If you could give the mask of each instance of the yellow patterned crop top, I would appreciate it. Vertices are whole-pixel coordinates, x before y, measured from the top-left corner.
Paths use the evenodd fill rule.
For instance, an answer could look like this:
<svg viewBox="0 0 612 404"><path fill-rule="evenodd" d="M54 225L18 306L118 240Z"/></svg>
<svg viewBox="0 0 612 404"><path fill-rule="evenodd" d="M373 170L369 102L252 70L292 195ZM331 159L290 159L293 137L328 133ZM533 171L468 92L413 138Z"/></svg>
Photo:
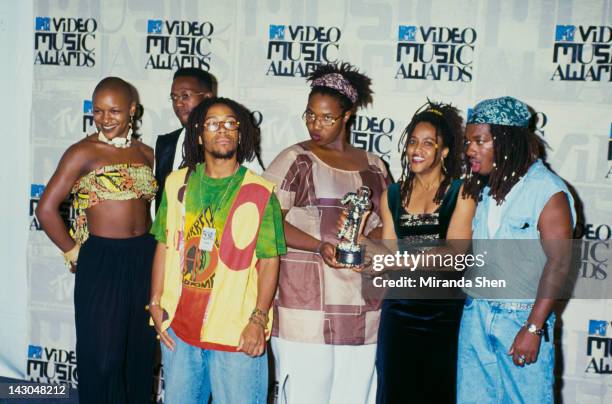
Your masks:
<svg viewBox="0 0 612 404"><path fill-rule="evenodd" d="M81 177L74 185L71 192L73 196L73 206L76 211L76 217L72 225L70 232L71 237L79 244L83 244L89 235L85 210L107 200L127 200L144 198L149 201L154 198L158 187L151 168L143 164L113 164L96 169Z"/></svg>

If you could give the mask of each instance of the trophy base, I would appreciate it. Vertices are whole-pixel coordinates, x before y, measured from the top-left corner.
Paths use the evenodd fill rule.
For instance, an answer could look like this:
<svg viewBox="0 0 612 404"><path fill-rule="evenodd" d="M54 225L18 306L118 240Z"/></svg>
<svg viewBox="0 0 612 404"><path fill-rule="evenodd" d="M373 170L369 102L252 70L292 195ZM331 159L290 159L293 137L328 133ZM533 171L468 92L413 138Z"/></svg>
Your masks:
<svg viewBox="0 0 612 404"><path fill-rule="evenodd" d="M337 262L346 267L355 267L363 265L365 261L365 247L360 245L356 246L352 246L351 245L352 249L344 249L342 245L337 245L335 257Z"/></svg>

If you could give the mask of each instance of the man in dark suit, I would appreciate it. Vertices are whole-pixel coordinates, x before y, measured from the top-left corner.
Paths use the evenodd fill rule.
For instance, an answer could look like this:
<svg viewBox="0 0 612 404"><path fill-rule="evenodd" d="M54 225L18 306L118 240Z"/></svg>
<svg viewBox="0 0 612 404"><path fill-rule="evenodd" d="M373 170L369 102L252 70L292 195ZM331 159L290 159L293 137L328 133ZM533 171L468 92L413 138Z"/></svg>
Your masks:
<svg viewBox="0 0 612 404"><path fill-rule="evenodd" d="M213 96L213 76L209 73L197 68L180 68L175 72L172 83L170 97L174 111L182 126L181 128L169 133L157 137L155 149L155 174L159 187L155 202L155 211L159 208L164 188L166 177L174 170L178 169L183 164L183 145L185 137L185 131L184 127L187 123L190 112L203 100Z"/></svg>

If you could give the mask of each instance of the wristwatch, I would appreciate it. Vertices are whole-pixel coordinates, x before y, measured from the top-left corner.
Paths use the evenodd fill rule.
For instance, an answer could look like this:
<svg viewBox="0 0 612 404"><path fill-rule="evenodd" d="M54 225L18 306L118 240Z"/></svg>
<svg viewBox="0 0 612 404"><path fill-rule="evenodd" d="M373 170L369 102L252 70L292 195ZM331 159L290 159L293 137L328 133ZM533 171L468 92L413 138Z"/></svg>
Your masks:
<svg viewBox="0 0 612 404"><path fill-rule="evenodd" d="M532 323L525 323L524 325L527 329L528 332L536 335L541 336L544 334L544 328L542 328L538 329L536 325Z"/></svg>

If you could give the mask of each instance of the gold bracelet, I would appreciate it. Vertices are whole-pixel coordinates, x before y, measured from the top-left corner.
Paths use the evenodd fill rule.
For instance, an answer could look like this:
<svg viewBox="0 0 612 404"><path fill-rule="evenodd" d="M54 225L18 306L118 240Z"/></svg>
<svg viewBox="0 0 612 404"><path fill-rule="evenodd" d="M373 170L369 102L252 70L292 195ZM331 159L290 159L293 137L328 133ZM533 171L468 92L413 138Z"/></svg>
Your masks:
<svg viewBox="0 0 612 404"><path fill-rule="evenodd" d="M268 320L268 314L263 311L257 308L255 308L252 312L249 318L249 322L259 325L266 331L267 330Z"/></svg>
<svg viewBox="0 0 612 404"><path fill-rule="evenodd" d="M145 311L150 311L150 308L156 306L157 306L161 308L160 302L156 301L151 301L146 305L145 306Z"/></svg>
<svg viewBox="0 0 612 404"><path fill-rule="evenodd" d="M255 315L259 315L263 316L267 318L268 314L262 310L258 308L254 308L251 314L252 316Z"/></svg>
<svg viewBox="0 0 612 404"><path fill-rule="evenodd" d="M265 312L257 308L255 308L252 312L250 316L250 318L261 317L262 321L267 324L268 320L268 314Z"/></svg>
<svg viewBox="0 0 612 404"><path fill-rule="evenodd" d="M66 266L71 267L71 265L76 265L77 262L80 249L80 244L76 243L69 251L62 253Z"/></svg>
<svg viewBox="0 0 612 404"><path fill-rule="evenodd" d="M263 328L264 332L267 331L267 324L262 322L261 320L256 317L251 316L249 319L249 322L260 326Z"/></svg>

